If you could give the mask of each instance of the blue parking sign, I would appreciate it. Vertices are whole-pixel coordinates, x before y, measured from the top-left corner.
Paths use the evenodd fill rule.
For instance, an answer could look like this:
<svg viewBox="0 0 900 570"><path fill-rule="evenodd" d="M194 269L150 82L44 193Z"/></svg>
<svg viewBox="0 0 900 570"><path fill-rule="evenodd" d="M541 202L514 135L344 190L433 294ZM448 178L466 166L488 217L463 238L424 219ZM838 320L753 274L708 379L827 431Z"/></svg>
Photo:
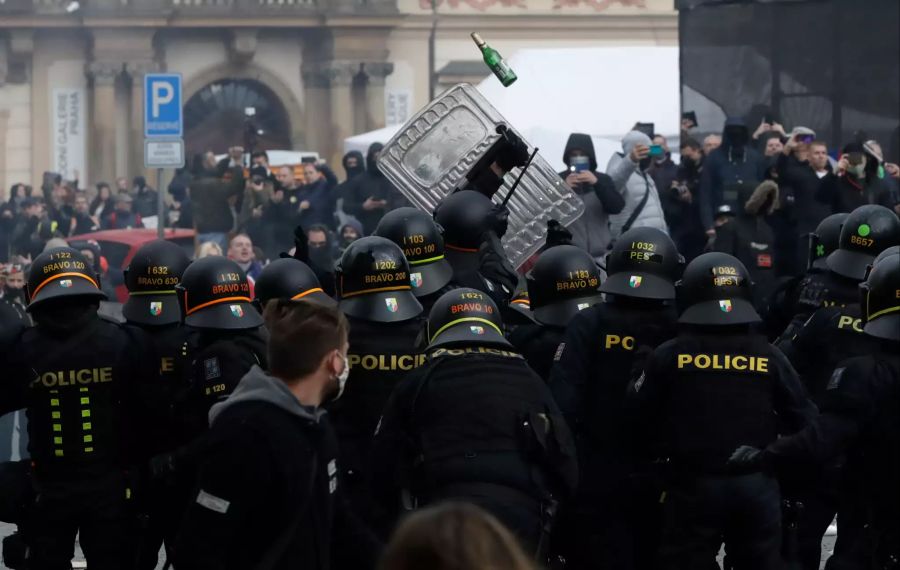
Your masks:
<svg viewBox="0 0 900 570"><path fill-rule="evenodd" d="M145 137L181 137L183 133L182 90L182 78L180 74L147 74L144 78L145 97L144 102L144 125Z"/></svg>

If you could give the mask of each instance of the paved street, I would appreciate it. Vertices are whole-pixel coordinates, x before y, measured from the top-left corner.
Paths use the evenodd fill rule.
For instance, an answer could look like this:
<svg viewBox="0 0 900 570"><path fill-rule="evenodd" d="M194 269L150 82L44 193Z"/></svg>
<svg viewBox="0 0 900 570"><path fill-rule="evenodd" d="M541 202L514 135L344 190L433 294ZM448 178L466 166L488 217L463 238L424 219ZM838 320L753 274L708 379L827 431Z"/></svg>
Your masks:
<svg viewBox="0 0 900 570"><path fill-rule="evenodd" d="M826 536L823 546L823 555L821 568L824 568L824 563L830 555L834 545L834 536ZM4 523L0 523L0 537L4 537L12 533L15 527ZM76 561L81 561L82 563L80 566L76 566L76 568L87 568L83 563L83 556L78 548L76 554ZM157 570L161 570L164 561L164 557L161 552L160 559L160 564L157 566ZM0 569L6 569L7 567L0 562Z"/></svg>

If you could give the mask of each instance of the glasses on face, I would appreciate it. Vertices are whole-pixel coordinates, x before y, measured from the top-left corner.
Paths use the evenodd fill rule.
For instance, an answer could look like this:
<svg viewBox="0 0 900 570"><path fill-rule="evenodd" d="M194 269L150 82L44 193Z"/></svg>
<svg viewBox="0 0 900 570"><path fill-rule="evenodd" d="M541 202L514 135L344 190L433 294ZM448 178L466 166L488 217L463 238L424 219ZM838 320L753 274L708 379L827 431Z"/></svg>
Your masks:
<svg viewBox="0 0 900 570"><path fill-rule="evenodd" d="M328 242L322 241L308 241L308 246L312 248L321 248L326 246Z"/></svg>

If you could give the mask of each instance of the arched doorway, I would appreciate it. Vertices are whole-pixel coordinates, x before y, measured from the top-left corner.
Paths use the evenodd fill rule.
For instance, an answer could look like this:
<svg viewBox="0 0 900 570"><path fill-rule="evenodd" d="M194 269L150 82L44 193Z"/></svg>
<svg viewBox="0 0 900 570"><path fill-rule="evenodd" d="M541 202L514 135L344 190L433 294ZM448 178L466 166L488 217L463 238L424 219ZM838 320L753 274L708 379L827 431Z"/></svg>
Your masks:
<svg viewBox="0 0 900 570"><path fill-rule="evenodd" d="M184 107L186 147L191 154L211 150L218 154L225 153L230 146L243 146L248 150L292 149L291 126L287 111L278 96L262 82L252 79L221 79L208 84L191 96Z"/></svg>

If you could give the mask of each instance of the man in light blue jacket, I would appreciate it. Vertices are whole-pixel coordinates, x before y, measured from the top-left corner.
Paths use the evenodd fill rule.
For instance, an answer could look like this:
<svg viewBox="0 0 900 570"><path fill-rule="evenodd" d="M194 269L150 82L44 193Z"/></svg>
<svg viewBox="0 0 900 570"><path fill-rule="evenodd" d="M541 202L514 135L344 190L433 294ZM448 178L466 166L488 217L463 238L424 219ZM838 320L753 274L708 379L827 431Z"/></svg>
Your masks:
<svg viewBox="0 0 900 570"><path fill-rule="evenodd" d="M637 227L652 227L668 233L660 198L652 177L646 172L651 164L650 149L651 139L644 133L632 129L622 140L623 152L614 154L609 162L605 173L612 178L616 189L625 199L625 207L620 213L610 216L610 229L614 239L630 229Z"/></svg>

